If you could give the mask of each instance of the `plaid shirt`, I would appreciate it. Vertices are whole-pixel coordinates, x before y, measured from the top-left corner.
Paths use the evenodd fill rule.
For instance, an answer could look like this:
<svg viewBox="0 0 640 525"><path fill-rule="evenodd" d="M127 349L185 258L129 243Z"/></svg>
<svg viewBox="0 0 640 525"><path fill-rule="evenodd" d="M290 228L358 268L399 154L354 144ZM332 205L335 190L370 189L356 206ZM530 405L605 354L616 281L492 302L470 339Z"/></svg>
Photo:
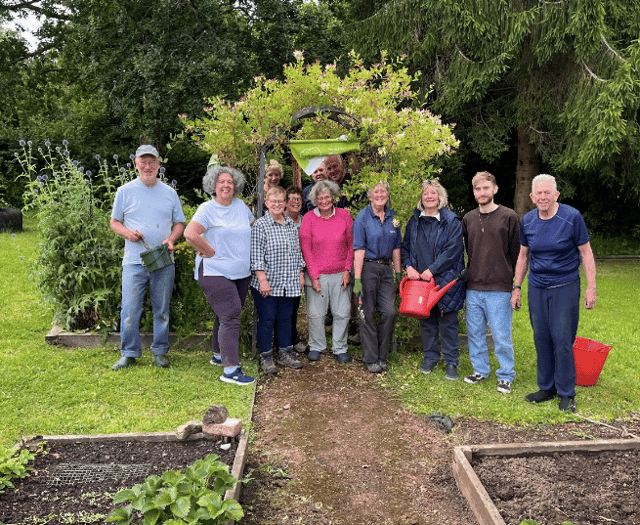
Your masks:
<svg viewBox="0 0 640 525"><path fill-rule="evenodd" d="M271 295L278 296L296 297L301 295L300 280L300 272L305 267L300 248L298 229L291 218L286 217L284 224L278 224L268 211L264 216L256 220L252 228L251 241L251 269L253 274L250 282L251 286L259 290L260 286L255 271L260 270L264 271L271 288Z"/></svg>

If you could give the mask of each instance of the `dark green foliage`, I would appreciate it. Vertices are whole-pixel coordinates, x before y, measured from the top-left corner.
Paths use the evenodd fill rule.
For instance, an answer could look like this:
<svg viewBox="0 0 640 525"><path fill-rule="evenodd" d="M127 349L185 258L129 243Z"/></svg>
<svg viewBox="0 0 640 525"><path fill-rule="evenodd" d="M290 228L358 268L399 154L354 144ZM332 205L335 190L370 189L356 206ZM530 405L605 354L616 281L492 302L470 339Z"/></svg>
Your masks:
<svg viewBox="0 0 640 525"><path fill-rule="evenodd" d="M107 521L122 525L128 525L134 521L149 525L160 523L176 525L181 524L200 525L222 525L231 520L240 520L244 514L240 505L233 499L223 500L225 492L233 487L236 480L228 471L228 467L218 460L218 455L210 454L203 459L198 460L183 473L179 471L167 471L161 477L154 475L148 477L143 484L139 484L130 489L121 490L113 498L114 504L129 503L124 507L118 508L112 512ZM143 517L142 521L137 520L139 514Z"/></svg>
<svg viewBox="0 0 640 525"><path fill-rule="evenodd" d="M425 89L433 88L430 101L435 109L459 124L456 133L466 148L471 148L486 161L494 161L509 148L512 137L518 135L520 156L513 172L517 174L516 192L521 207L526 201L532 175L538 174L539 163L544 162L555 173L568 177L580 177L586 171L592 171L613 184L638 194L640 187L638 148L640 137L636 115L640 105L640 43L637 39L640 22L640 2L636 0L583 0L572 2L498 2L490 0L402 0L387 2L373 14L355 25L353 35L358 49L374 60L381 47L393 54L407 54L413 70L421 71Z"/></svg>

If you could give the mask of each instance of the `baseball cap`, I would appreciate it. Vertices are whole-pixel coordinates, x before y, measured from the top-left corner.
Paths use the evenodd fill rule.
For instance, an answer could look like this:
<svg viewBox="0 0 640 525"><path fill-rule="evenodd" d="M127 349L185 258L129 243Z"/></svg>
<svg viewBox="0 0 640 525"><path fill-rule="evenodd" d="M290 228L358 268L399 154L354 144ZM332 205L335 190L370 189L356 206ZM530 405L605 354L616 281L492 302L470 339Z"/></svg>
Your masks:
<svg viewBox="0 0 640 525"><path fill-rule="evenodd" d="M141 145L136 151L135 158L137 158L144 155L151 155L157 158L157 159L161 158L157 150L154 146L148 144L146 145Z"/></svg>

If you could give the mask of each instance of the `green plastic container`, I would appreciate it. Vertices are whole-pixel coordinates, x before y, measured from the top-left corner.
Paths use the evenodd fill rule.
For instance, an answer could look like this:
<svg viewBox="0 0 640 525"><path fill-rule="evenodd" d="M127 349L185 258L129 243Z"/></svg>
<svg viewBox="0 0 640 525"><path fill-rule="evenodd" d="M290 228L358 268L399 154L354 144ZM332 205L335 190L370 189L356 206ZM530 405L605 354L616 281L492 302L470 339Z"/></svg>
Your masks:
<svg viewBox="0 0 640 525"><path fill-rule="evenodd" d="M140 255L144 264L149 272L154 272L173 264L168 247L165 243L159 246L141 253Z"/></svg>

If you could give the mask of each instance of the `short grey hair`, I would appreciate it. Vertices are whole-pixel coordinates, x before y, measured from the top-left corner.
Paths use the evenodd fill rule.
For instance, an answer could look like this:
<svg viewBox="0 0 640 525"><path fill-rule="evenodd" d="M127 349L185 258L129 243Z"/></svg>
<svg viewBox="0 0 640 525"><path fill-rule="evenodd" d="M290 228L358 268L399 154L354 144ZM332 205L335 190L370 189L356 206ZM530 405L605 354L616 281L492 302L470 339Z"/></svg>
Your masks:
<svg viewBox="0 0 640 525"><path fill-rule="evenodd" d="M335 201L339 197L341 193L338 184L332 181L328 180L324 180L316 182L310 191L309 195L309 199L313 205L313 206L317 206L317 201L318 195L328 192L331 196L332 200Z"/></svg>
<svg viewBox="0 0 640 525"><path fill-rule="evenodd" d="M439 197L438 202L438 209L445 208L448 204L448 195L446 190L440 183L438 179L427 179L422 182L421 187L420 198L417 206L421 211L425 211L424 206L422 202L422 195L427 188L431 186L437 191Z"/></svg>
<svg viewBox="0 0 640 525"><path fill-rule="evenodd" d="M390 187L388 183L389 182L383 181L381 180L373 186L368 189L367 192L367 196L370 200L375 189L380 186L381 187L386 191L388 196L390 197Z"/></svg>
<svg viewBox="0 0 640 525"><path fill-rule="evenodd" d="M226 173L232 177L234 185L234 195L241 195L245 185L246 179L244 174L238 170L232 168L219 165L212 165L207 168L207 172L203 178L202 186L204 191L210 195L214 195L215 191L215 187L218 179L221 174Z"/></svg>
<svg viewBox="0 0 640 525"><path fill-rule="evenodd" d="M532 179L532 183L531 190L533 193L534 189L533 191L534 186L537 181L549 181L553 182L554 191L557 191L557 184L556 179L552 175L546 174L540 174L538 175Z"/></svg>

